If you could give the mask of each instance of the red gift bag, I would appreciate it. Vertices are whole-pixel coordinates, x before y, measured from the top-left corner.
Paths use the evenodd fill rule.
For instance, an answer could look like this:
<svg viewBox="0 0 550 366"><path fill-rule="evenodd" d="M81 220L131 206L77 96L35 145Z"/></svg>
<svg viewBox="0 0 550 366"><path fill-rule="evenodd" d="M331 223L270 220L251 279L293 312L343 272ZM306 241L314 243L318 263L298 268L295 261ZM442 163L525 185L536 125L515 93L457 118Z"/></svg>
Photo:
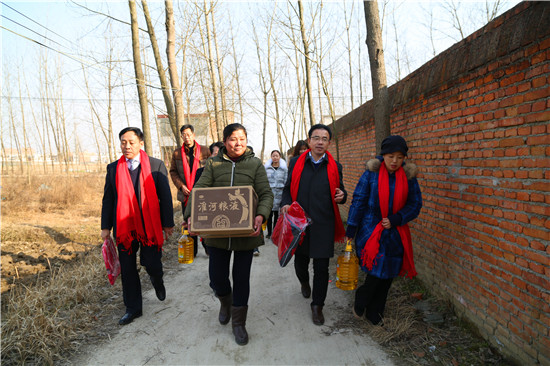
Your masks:
<svg viewBox="0 0 550 366"><path fill-rule="evenodd" d="M117 250L112 238L111 236L104 241L102 248L102 253L105 263L110 284L113 285L120 273L120 264L117 253Z"/></svg>
<svg viewBox="0 0 550 366"><path fill-rule="evenodd" d="M279 262L282 267L286 266L294 254L298 246L302 243L305 232L307 226L311 224L312 220L305 212L298 202L295 201L291 204L289 209L286 214L280 216L273 231L271 239L274 244L278 247L278 252Z"/></svg>

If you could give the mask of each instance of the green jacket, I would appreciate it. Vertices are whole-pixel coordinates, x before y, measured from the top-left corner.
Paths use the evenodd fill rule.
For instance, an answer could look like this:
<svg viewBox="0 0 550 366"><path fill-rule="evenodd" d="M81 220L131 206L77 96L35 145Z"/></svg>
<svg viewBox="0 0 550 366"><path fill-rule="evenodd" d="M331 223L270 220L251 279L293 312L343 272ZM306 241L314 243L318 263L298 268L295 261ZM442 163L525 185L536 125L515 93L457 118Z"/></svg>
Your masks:
<svg viewBox="0 0 550 366"><path fill-rule="evenodd" d="M200 178L194 186L194 188L235 186L252 186L258 197L256 215L262 215L264 219L268 218L272 210L274 196L270 187L266 172L261 160L255 157L251 149L248 147L242 157L234 163L228 156L224 146L218 155L208 159L205 165L204 170ZM251 250L264 244L263 233L256 237L211 238L205 238L206 245L229 250ZM185 221L191 215L192 199L191 195L184 214Z"/></svg>

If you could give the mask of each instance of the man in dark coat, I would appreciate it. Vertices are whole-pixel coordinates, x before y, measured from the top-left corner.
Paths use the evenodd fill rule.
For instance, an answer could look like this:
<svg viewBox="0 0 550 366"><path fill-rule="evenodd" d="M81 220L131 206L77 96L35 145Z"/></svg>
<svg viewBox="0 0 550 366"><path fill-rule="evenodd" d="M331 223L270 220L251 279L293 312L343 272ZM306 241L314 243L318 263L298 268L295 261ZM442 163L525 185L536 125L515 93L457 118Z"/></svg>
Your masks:
<svg viewBox="0 0 550 366"><path fill-rule="evenodd" d="M175 150L172 157L169 172L173 183L177 189L177 199L181 202L182 208L184 214L190 193L196 180L196 176L201 167L211 154L210 150L205 146L200 145L195 139L194 126L189 124L181 126L180 131L183 142L182 147ZM198 238L193 235L194 243L194 255L197 256L198 242Z"/></svg>
<svg viewBox="0 0 550 366"><path fill-rule="evenodd" d="M343 183L342 166L332 158L331 154L327 150L331 143L332 133L329 127L319 124L311 127L308 133L310 150L292 159L289 165L288 176L283 193L281 204L281 214L285 213L292 202L297 201L312 219L312 224L307 227L303 243L297 249L295 253L295 272L301 284L302 295L308 299L312 293L312 319L315 325L324 325L324 317L322 311L328 288L329 272L329 260L334 254L334 241L343 240L344 234L342 221L336 204L345 203L347 196ZM309 283L309 272L308 268L310 259L313 258L313 293Z"/></svg>
<svg viewBox="0 0 550 366"><path fill-rule="evenodd" d="M122 130L119 135L123 156L118 160L108 165L102 202L101 225L101 236L103 240L109 238L112 230L118 247L124 303L126 307L126 314L119 320L120 325L128 324L142 315L142 302L141 285L136 262L136 252L140 250L140 264L145 267L151 279L158 299L163 301L166 295L163 279L163 270L161 261L164 238L172 234L174 226L172 199L165 165L163 161L148 156L142 149L144 145L142 131L135 127L129 127Z"/></svg>

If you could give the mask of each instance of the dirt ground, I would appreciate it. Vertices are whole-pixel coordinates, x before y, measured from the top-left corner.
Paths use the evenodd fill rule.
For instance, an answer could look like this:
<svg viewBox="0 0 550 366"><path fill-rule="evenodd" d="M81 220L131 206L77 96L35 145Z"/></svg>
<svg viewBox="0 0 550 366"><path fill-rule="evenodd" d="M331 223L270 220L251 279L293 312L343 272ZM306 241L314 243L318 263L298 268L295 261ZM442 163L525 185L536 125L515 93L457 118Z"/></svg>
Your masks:
<svg viewBox="0 0 550 366"><path fill-rule="evenodd" d="M207 258L202 250L192 265L181 265L176 262L176 233L166 246L163 261L166 273L167 300L158 302L144 270L142 276L144 299L144 315L128 326L120 327L117 322L124 312L119 279L115 284L112 295L103 307L117 309L99 317L79 340L78 352L62 356L70 364L328 364L403 365L512 365L492 349L465 323L455 316L446 303L430 295L419 281L395 281L389 295L385 327L375 327L352 317L350 309L353 293L340 290L330 283L325 310L326 324L320 328L312 324L309 300L301 297L292 264L281 269L276 260L276 248L269 240L253 263L248 329L250 336L250 344L241 348L234 343L230 325L220 326L217 321L218 302L208 285ZM56 192L50 186L36 183L28 190L16 180L2 182L1 279L2 298L14 284L23 284L31 288L38 278L46 278L58 268L74 262L89 251L100 251L99 220L103 176L83 177L84 183L77 185L77 192L63 187ZM334 281L335 257L331 264L331 281ZM431 322L428 315L441 317L442 322ZM176 204L176 222L181 223L181 214ZM421 293L424 298L412 297L413 293ZM92 184L92 188L85 188L85 184Z"/></svg>

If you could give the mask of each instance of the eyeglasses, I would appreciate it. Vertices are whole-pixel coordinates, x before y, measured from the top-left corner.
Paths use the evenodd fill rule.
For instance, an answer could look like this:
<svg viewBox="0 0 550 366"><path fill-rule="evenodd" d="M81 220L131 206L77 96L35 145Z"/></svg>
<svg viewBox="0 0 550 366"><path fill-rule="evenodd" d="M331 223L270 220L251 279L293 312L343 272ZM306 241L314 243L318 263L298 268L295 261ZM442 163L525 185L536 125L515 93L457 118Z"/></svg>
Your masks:
<svg viewBox="0 0 550 366"><path fill-rule="evenodd" d="M326 137L316 136L312 136L310 139L315 142L322 141L324 143L328 142L329 140L330 139Z"/></svg>

